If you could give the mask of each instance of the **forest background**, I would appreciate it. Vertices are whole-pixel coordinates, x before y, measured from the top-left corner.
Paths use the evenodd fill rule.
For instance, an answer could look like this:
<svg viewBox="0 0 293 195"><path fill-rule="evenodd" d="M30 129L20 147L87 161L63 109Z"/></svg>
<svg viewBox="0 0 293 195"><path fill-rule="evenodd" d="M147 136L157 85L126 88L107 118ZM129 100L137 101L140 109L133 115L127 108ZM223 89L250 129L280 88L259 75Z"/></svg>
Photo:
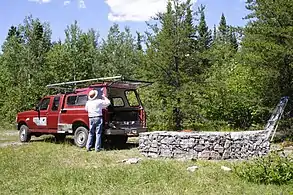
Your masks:
<svg viewBox="0 0 293 195"><path fill-rule="evenodd" d="M76 21L65 29L66 40L52 41L50 24L28 15L20 25L11 27L3 44L0 56L0 95L0 126L14 125L17 112L32 109L40 98L45 95L55 93L46 88L46 84L108 76L122 75L130 79L153 81L153 85L139 90L140 96L146 109L148 126L150 130L179 130L186 129L212 131L262 129L279 100L283 96L292 96L293 48L293 1L289 0L270 1L266 0L247 0L246 7L251 14L244 16L248 23L243 27L232 26L227 23L224 14L219 19L219 24L215 24L213 29L208 28L205 17L205 5L197 7L189 1L169 0L166 13L159 13L148 23L145 33L132 34L128 26L121 31L118 25L114 24L110 29L106 38L101 40L98 30L90 29L84 33ZM291 129L290 115L293 103L289 100L281 128Z"/></svg>

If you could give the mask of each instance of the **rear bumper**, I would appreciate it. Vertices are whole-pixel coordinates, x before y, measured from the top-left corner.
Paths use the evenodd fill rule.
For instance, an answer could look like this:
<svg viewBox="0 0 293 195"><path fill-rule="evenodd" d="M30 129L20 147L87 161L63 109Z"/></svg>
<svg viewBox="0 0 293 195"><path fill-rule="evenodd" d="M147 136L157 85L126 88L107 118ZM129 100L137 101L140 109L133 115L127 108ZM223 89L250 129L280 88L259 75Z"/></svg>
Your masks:
<svg viewBox="0 0 293 195"><path fill-rule="evenodd" d="M142 128L142 127L140 128L131 128L115 129L106 129L105 132L106 135L127 135L129 137L134 137L139 135L139 133L146 132L147 132L147 128Z"/></svg>

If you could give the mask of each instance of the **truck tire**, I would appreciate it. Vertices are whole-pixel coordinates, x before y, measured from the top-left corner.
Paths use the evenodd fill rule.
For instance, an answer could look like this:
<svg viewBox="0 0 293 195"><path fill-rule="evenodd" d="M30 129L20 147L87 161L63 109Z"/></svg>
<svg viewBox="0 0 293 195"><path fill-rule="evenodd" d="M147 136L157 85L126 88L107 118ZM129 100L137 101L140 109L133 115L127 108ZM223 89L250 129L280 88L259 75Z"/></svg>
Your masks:
<svg viewBox="0 0 293 195"><path fill-rule="evenodd" d="M31 135L29 131L29 128L25 125L21 125L20 129L19 130L19 138L20 142L29 142L31 139Z"/></svg>
<svg viewBox="0 0 293 195"><path fill-rule="evenodd" d="M79 127L75 130L74 137L74 141L75 145L81 148L85 147L87 142L88 136L88 131L85 127L81 126Z"/></svg>

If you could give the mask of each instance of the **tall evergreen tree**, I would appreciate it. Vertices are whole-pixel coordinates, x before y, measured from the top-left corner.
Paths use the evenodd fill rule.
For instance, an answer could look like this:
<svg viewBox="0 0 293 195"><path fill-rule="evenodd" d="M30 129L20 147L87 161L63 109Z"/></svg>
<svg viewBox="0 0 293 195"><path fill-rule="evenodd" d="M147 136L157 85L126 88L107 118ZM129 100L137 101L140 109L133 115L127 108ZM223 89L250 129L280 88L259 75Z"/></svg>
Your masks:
<svg viewBox="0 0 293 195"><path fill-rule="evenodd" d="M153 30L154 36L148 39L151 41L150 45L147 49L148 62L147 63L146 71L150 73L150 79L157 81L158 88L156 90L157 96L151 101L162 101L165 112L161 117L165 119L163 122L170 129L180 129L182 124L183 114L182 105L184 101L183 96L183 89L187 82L191 80L196 80L200 70L198 66L198 61L196 49L196 37L191 8L192 4L188 1L184 3L180 2L177 0L168 1L167 8L167 12L159 14L157 22L163 27L161 29L157 30L158 25L150 26Z"/></svg>
<svg viewBox="0 0 293 195"><path fill-rule="evenodd" d="M217 38L217 30L216 25L214 25L213 34L213 42L215 42Z"/></svg>
<svg viewBox="0 0 293 195"><path fill-rule="evenodd" d="M262 76L264 83L262 83L262 99L265 103L265 105L273 105L282 95L290 95L293 93L292 86L293 76L293 71L292 67L293 63L293 33L292 29L293 23L293 13L292 9L293 5L293 1L283 0L276 1L254 0L248 0L246 6L251 13L245 18L250 21L244 30L245 35L242 44L246 62L254 67L255 71L262 72Z"/></svg>
<svg viewBox="0 0 293 195"><path fill-rule="evenodd" d="M228 27L226 21L226 19L223 13L222 13L218 29L219 31L218 36L220 41L225 43L227 42L228 32Z"/></svg>
<svg viewBox="0 0 293 195"><path fill-rule="evenodd" d="M233 27L229 27L229 43L230 43L232 48L236 51L238 50L238 43L236 35L236 33Z"/></svg>
<svg viewBox="0 0 293 195"><path fill-rule="evenodd" d="M124 75L125 77L132 78L134 77L134 73L137 68L140 64L137 54L137 46L134 38L131 33L129 28L127 27L124 28L124 31L120 31L118 24L113 24L115 25L111 26L108 34L107 39L103 39L100 49L100 56L99 61L102 71L103 75Z"/></svg>
<svg viewBox="0 0 293 195"><path fill-rule="evenodd" d="M198 27L198 46L200 51L202 51L207 50L210 46L212 39L211 31L208 28L207 23L206 25L205 15L204 10L205 12L205 6L201 5L198 10L198 11L200 15L200 19Z"/></svg>
<svg viewBox="0 0 293 195"><path fill-rule="evenodd" d="M66 36L65 41L65 45L66 49L69 53L70 57L69 58L68 65L71 71L70 72L71 78L67 79L74 80L79 80L91 78L95 76L95 72L94 67L96 67L97 62L96 57L97 55L96 50L98 45L97 40L99 35L92 29L87 32L83 32L78 25L77 20L75 22L66 28L65 32Z"/></svg>
<svg viewBox="0 0 293 195"><path fill-rule="evenodd" d="M138 32L136 32L137 36L137 44L136 42L137 46L137 50L142 51L142 37L140 33Z"/></svg>
<svg viewBox="0 0 293 195"><path fill-rule="evenodd" d="M18 111L31 108L33 103L35 103L36 99L46 93L44 89L45 84L46 66L46 56L51 47L51 33L50 28L47 23L41 23L38 19L34 19L31 15L25 18L24 23L16 27L12 27L9 32L6 40L3 45L2 66L1 70L5 70L7 77L3 83L7 88L6 92L2 93L2 97L5 101L5 103L1 109L9 119L12 119ZM9 100L12 94L15 97L13 102Z"/></svg>

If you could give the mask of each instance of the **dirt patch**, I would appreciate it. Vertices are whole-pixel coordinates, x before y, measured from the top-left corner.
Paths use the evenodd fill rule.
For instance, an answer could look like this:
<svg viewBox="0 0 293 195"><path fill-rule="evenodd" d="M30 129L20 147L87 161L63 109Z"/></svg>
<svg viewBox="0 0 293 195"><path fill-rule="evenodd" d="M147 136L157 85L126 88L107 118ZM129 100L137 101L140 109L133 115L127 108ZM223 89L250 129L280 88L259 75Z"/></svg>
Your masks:
<svg viewBox="0 0 293 195"><path fill-rule="evenodd" d="M15 130L0 130L0 139L9 138L14 138L18 137L19 132Z"/></svg>
<svg viewBox="0 0 293 195"><path fill-rule="evenodd" d="M24 144L17 141L18 137L18 131L12 130L6 130L4 131L0 131L0 148L6 147L9 146L15 146L22 145Z"/></svg>
<svg viewBox="0 0 293 195"><path fill-rule="evenodd" d="M9 131L5 131L2 133L0 133L1 134L7 136L17 136L18 135L18 131L14 131L13 130Z"/></svg>
<svg viewBox="0 0 293 195"><path fill-rule="evenodd" d="M0 143L0 148L1 148L9 146L15 146L24 145L28 143L13 142L7 142L5 143Z"/></svg>

